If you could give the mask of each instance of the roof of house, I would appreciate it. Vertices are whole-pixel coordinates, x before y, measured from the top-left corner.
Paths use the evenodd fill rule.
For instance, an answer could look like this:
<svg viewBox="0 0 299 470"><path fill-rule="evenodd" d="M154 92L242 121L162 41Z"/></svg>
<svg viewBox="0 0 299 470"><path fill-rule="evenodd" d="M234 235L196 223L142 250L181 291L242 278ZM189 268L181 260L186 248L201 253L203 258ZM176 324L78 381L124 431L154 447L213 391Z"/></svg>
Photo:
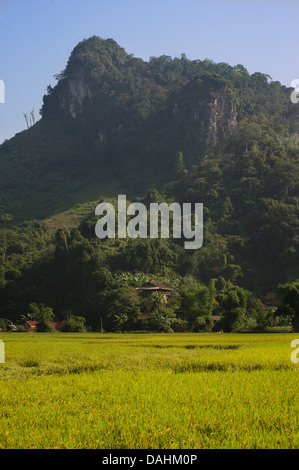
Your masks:
<svg viewBox="0 0 299 470"><path fill-rule="evenodd" d="M56 328L64 325L66 323L63 321L53 321L55 322L51 322L52 326L54 326Z"/></svg>
<svg viewBox="0 0 299 470"><path fill-rule="evenodd" d="M215 316L212 316L214 321L220 321L221 320L221 316L217 315L213 315Z"/></svg>
<svg viewBox="0 0 299 470"><path fill-rule="evenodd" d="M26 325L27 324L32 327L37 326L39 323L39 321L26 321Z"/></svg>
<svg viewBox="0 0 299 470"><path fill-rule="evenodd" d="M138 315L138 319L149 319L153 317L153 314L151 313L142 313Z"/></svg>
<svg viewBox="0 0 299 470"><path fill-rule="evenodd" d="M173 289L163 284L155 282L148 282L139 287L137 287L137 289L142 290L163 290L172 291Z"/></svg>

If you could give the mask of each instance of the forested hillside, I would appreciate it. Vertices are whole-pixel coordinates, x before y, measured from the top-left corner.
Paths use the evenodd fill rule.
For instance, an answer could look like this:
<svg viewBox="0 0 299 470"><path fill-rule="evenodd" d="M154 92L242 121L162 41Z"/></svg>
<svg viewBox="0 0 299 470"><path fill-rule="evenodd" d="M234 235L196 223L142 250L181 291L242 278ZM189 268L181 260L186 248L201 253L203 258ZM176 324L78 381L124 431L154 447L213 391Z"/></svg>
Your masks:
<svg viewBox="0 0 299 470"><path fill-rule="evenodd" d="M134 288L147 280L159 280L176 288L167 308L160 299L152 299L152 305L157 315L150 325L152 329L210 329L212 313L224 316L223 328L229 330L241 325L261 327L274 321L262 305L278 306L277 284L299 279L299 105L290 102L291 91L267 75L258 72L250 75L243 65L232 66L207 60L189 60L183 53L180 58L153 57L147 62L128 54L113 40L94 37L79 43L74 49L64 70L56 76L57 86L49 87L43 101L40 121L0 146L0 317L16 321L34 310L33 304L43 304L52 308L58 319L72 314L86 317L86 323L96 329L103 323L106 330L144 328L136 316L146 308ZM94 209L99 201L116 201L118 194L126 194L129 201L155 202L204 203L204 244L199 250L185 250L181 239L101 240L96 238Z"/></svg>

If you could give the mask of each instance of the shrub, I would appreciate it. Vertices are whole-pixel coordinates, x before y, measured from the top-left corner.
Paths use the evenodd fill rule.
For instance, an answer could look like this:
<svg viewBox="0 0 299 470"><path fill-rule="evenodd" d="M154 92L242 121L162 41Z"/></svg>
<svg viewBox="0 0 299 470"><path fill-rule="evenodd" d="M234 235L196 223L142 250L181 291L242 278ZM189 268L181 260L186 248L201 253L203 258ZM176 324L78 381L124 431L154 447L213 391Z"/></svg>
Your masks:
<svg viewBox="0 0 299 470"><path fill-rule="evenodd" d="M204 315L196 318L194 329L194 331L202 331L207 332L212 330L213 328L214 323L213 318L211 315Z"/></svg>
<svg viewBox="0 0 299 470"><path fill-rule="evenodd" d="M9 320L5 318L0 318L0 331L7 331L9 323L10 324L11 324L11 320Z"/></svg>
<svg viewBox="0 0 299 470"><path fill-rule="evenodd" d="M42 318L39 322L37 326L37 332L50 332L52 333L56 331L55 329L49 320Z"/></svg>
<svg viewBox="0 0 299 470"><path fill-rule="evenodd" d="M83 317L80 316L70 315L67 320L61 329L61 331L66 332L85 332L86 330L84 324L87 320Z"/></svg>

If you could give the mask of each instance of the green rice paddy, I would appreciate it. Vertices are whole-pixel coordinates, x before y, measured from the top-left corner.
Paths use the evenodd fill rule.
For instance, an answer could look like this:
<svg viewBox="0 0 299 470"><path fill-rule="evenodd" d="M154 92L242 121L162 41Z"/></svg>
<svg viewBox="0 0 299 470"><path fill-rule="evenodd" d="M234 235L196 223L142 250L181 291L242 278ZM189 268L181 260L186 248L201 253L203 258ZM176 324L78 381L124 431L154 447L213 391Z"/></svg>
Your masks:
<svg viewBox="0 0 299 470"><path fill-rule="evenodd" d="M281 333L253 334L86 334L1 333L0 338L5 344L5 363L0 365L0 448L33 448L152 449L227 449L284 448L293 449L299 447L299 365L291 361L291 342L298 334Z"/></svg>

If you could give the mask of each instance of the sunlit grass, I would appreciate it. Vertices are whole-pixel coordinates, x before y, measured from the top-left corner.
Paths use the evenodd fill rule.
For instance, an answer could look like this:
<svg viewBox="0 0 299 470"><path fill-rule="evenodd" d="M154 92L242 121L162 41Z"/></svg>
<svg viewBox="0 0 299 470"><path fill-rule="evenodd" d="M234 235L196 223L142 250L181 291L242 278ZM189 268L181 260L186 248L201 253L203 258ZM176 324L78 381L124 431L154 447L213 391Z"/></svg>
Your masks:
<svg viewBox="0 0 299 470"><path fill-rule="evenodd" d="M5 448L242 448L299 448L299 406L296 397L299 383L298 366L290 361L292 334L145 334L141 335L61 334L26 334L11 333L0 335L5 344L6 362L0 365L0 447Z"/></svg>

